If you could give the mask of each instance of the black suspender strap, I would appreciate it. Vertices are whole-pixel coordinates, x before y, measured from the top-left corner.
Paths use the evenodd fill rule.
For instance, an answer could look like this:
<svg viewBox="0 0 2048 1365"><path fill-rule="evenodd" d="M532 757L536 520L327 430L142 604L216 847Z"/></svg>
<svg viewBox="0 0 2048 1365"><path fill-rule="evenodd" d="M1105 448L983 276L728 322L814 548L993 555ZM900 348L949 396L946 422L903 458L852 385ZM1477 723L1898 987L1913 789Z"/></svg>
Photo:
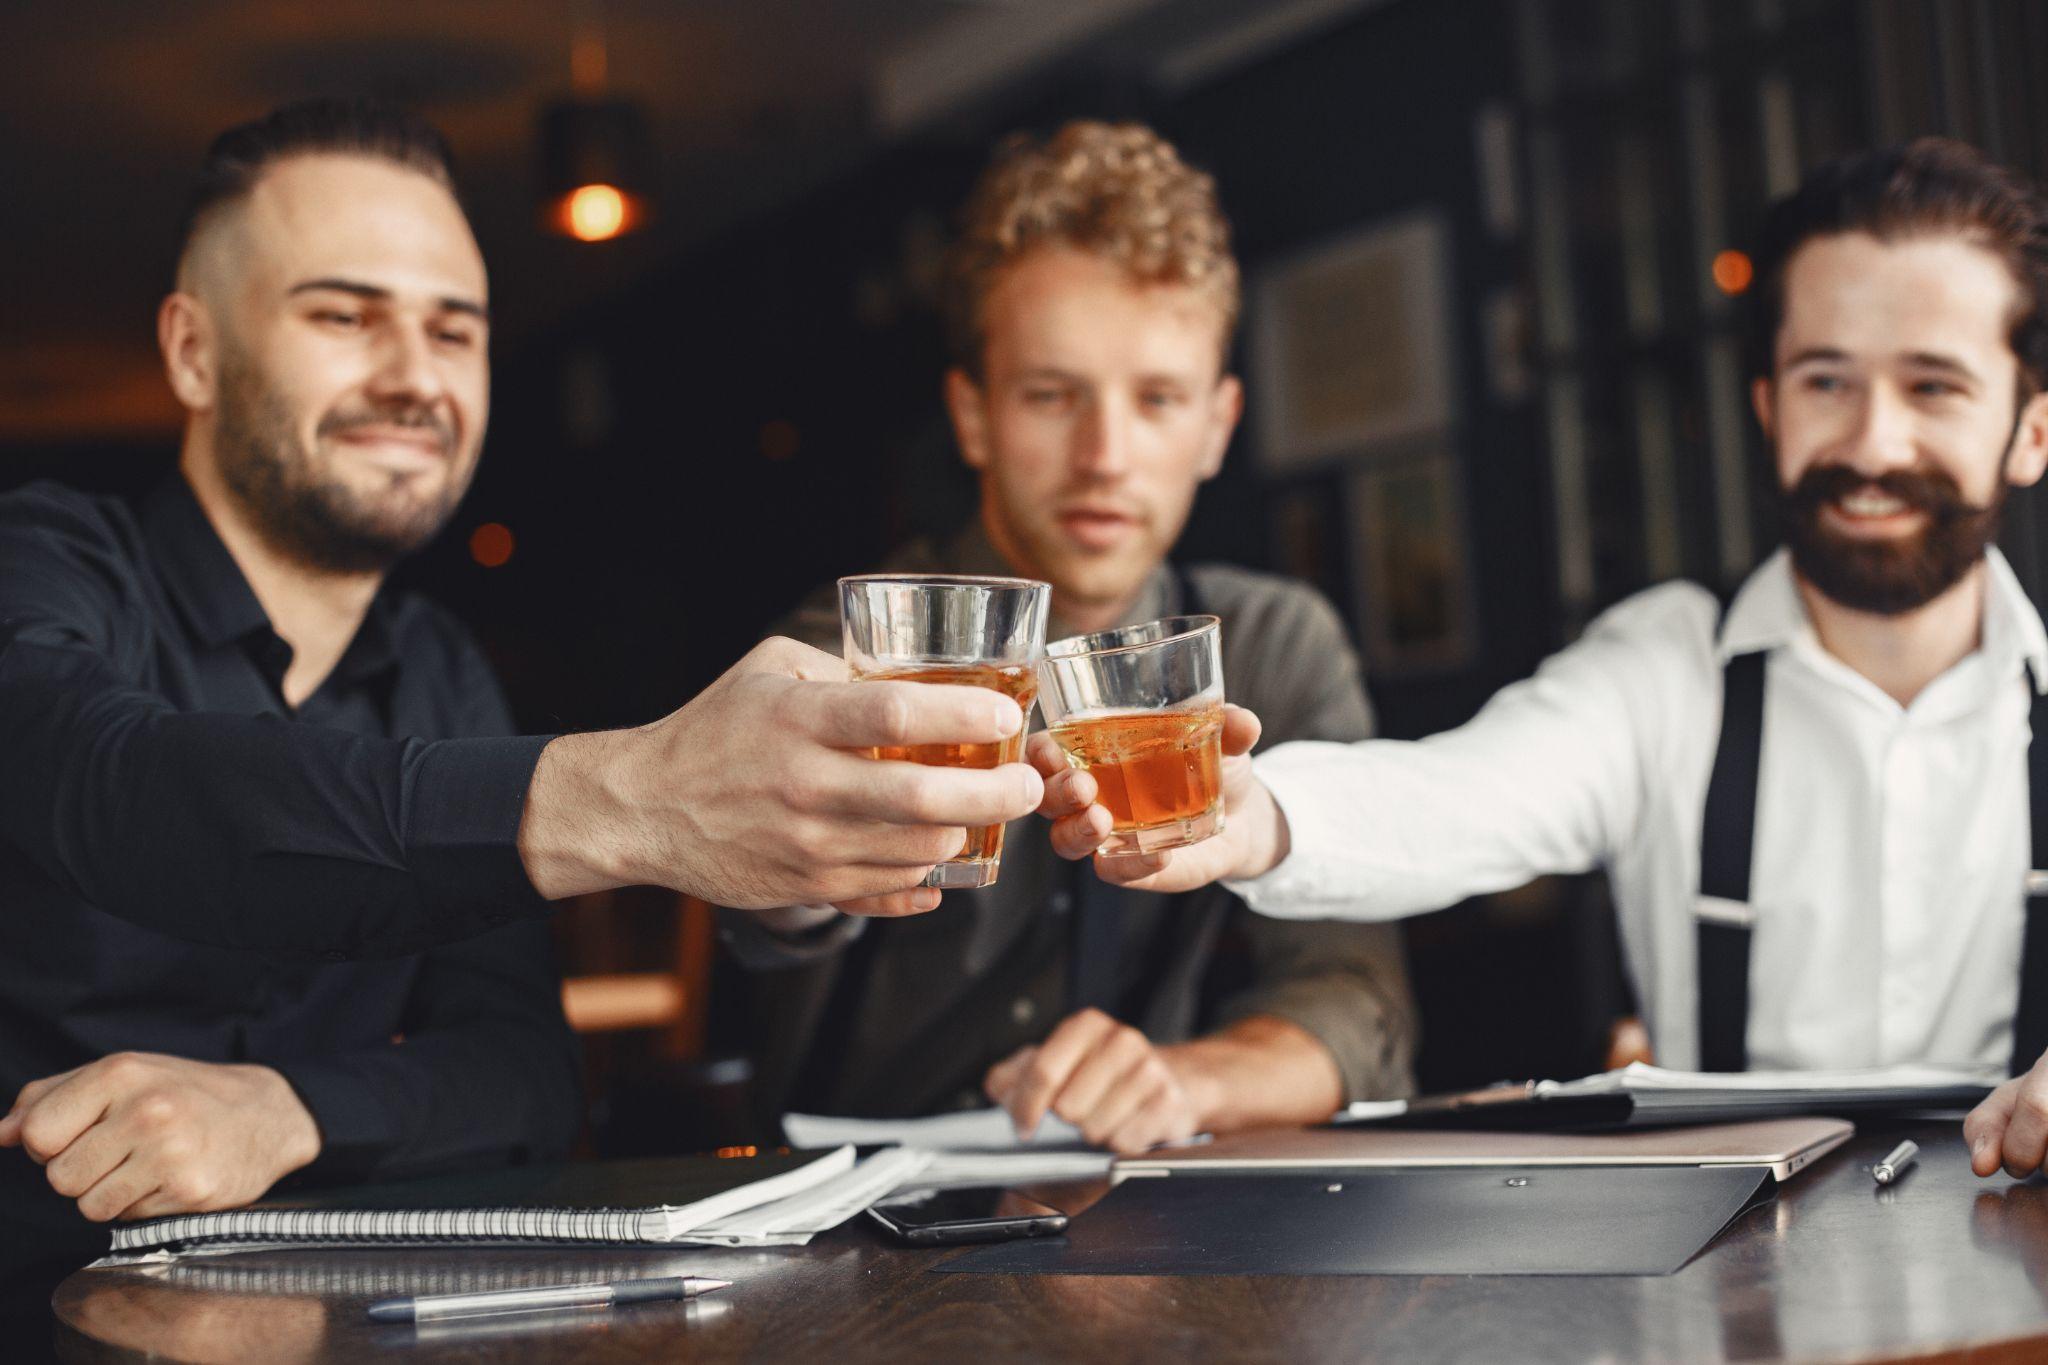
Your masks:
<svg viewBox="0 0 2048 1365"><path fill-rule="evenodd" d="M2014 1045L2008 1074L2017 1076L2029 1070L2048 1050L2048 874L2048 789L2048 700L2030 671L2027 677L2031 701L2028 764L2031 839L2018 1005L2014 1023Z"/></svg>
<svg viewBox="0 0 2048 1365"><path fill-rule="evenodd" d="M1760 769L1766 655L1757 653L1734 656L1725 667L1722 723L1704 811L1697 923L1700 1070L1738 1071L1746 1069L1750 955L1753 915L1750 905L1756 798ZM2031 702L2028 771L2031 842L2018 1006L2014 1022L2010 1075L2022 1074L2048 1051L2048 699L2028 674Z"/></svg>
<svg viewBox="0 0 2048 1365"><path fill-rule="evenodd" d="M1699 895L1697 908L1699 1066L1703 1071L1741 1071L1746 1069L1751 931L1750 888L1761 755L1766 653L1756 652L1732 657L1724 667L1722 720L1703 817Z"/></svg>
<svg viewBox="0 0 2048 1365"><path fill-rule="evenodd" d="M1122 964L1127 897L1133 895L1124 888L1102 881L1094 872L1091 859L1074 862L1070 884L1073 928L1068 966L1069 1011L1092 1007L1121 1018L1124 997ZM1179 605L1168 614L1201 614L1200 597L1190 574L1182 567L1174 564L1170 570L1178 593Z"/></svg>

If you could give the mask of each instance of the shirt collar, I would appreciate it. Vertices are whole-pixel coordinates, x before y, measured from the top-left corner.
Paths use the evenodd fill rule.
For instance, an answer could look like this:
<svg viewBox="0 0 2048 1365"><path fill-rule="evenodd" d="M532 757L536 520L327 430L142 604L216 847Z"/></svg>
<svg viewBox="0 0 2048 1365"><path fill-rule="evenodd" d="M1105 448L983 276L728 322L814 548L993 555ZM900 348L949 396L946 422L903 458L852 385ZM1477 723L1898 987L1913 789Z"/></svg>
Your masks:
<svg viewBox="0 0 2048 1365"><path fill-rule="evenodd" d="M153 491L141 510L144 530L159 576L201 643L213 648L270 627L269 618L181 473L172 475Z"/></svg>
<svg viewBox="0 0 2048 1365"><path fill-rule="evenodd" d="M1811 623L1796 586L1788 551L1780 548L1744 582L1727 611L1717 640L1716 657L1724 663L1733 656L1777 648L1811 630ZM2037 688L2048 693L2048 637L2039 614L2002 553L1995 546L1987 549L1986 606L1980 651L1998 672L2025 663Z"/></svg>
<svg viewBox="0 0 2048 1365"><path fill-rule="evenodd" d="M989 537L980 517L976 515L945 545L944 562L947 571L979 575L1014 576L1019 572L1004 559ZM1112 628L1154 620L1180 609L1175 576L1166 563L1156 565L1128 609L1121 615ZM1048 623L1047 640L1059 639L1074 633L1055 611Z"/></svg>
<svg viewBox="0 0 2048 1365"><path fill-rule="evenodd" d="M142 511L144 533L161 579L201 643L211 649L273 629L270 619L181 473L172 475L149 494ZM393 669L399 662L388 589L380 589L330 678L337 683L356 683Z"/></svg>

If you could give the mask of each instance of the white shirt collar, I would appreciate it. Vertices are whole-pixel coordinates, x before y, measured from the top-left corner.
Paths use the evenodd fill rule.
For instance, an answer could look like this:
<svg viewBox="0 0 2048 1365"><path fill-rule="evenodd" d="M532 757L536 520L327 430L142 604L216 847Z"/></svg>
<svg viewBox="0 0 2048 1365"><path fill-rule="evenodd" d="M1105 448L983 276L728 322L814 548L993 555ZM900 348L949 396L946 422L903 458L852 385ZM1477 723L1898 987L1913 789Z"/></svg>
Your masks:
<svg viewBox="0 0 2048 1365"><path fill-rule="evenodd" d="M1727 611L1716 644L1717 659L1724 663L1733 656L1784 646L1812 629L1809 617L1797 591L1788 551L1780 548L1743 583ZM2003 554L1995 546L1987 549L1986 613L1980 652L1996 672L2026 664L2038 689L2048 693L2048 631Z"/></svg>

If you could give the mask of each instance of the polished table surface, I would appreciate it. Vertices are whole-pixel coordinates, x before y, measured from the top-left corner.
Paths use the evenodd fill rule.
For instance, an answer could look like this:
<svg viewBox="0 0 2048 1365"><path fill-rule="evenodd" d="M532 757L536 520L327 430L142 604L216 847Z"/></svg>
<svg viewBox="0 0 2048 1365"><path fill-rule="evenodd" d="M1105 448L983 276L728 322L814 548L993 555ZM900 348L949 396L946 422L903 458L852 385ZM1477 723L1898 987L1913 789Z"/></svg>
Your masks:
<svg viewBox="0 0 2048 1365"><path fill-rule="evenodd" d="M65 1359L348 1361L375 1354L418 1360L829 1360L835 1365L863 1362L1052 1360L1497 1361L2048 1359L2048 1183L1972 1176L1956 1122L1869 1129L1792 1180L1776 1200L1751 1209L1689 1266L1669 1277L1026 1277L926 1273L958 1250L910 1250L882 1241L862 1219L795 1250L576 1251L509 1249L261 1253L200 1259L167 1270L85 1269L65 1280L53 1298L58 1350ZM733 1287L693 1303L400 1327L368 1323L364 1305L386 1295L682 1272L734 1280ZM1920 1164L1890 1189L1876 1189L1868 1169L1903 1135L1922 1143Z"/></svg>

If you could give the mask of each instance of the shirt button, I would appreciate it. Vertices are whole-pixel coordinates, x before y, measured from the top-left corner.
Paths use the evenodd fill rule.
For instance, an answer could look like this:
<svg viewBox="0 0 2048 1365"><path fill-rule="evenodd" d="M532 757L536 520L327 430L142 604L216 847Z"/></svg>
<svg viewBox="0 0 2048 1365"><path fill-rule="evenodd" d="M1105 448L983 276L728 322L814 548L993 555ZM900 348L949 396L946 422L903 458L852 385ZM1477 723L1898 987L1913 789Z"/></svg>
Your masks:
<svg viewBox="0 0 2048 1365"><path fill-rule="evenodd" d="M1010 1013L1013 1023L1019 1026L1029 1025L1035 1018L1036 1008L1034 1001L1027 997L1021 997L1012 1002Z"/></svg>

